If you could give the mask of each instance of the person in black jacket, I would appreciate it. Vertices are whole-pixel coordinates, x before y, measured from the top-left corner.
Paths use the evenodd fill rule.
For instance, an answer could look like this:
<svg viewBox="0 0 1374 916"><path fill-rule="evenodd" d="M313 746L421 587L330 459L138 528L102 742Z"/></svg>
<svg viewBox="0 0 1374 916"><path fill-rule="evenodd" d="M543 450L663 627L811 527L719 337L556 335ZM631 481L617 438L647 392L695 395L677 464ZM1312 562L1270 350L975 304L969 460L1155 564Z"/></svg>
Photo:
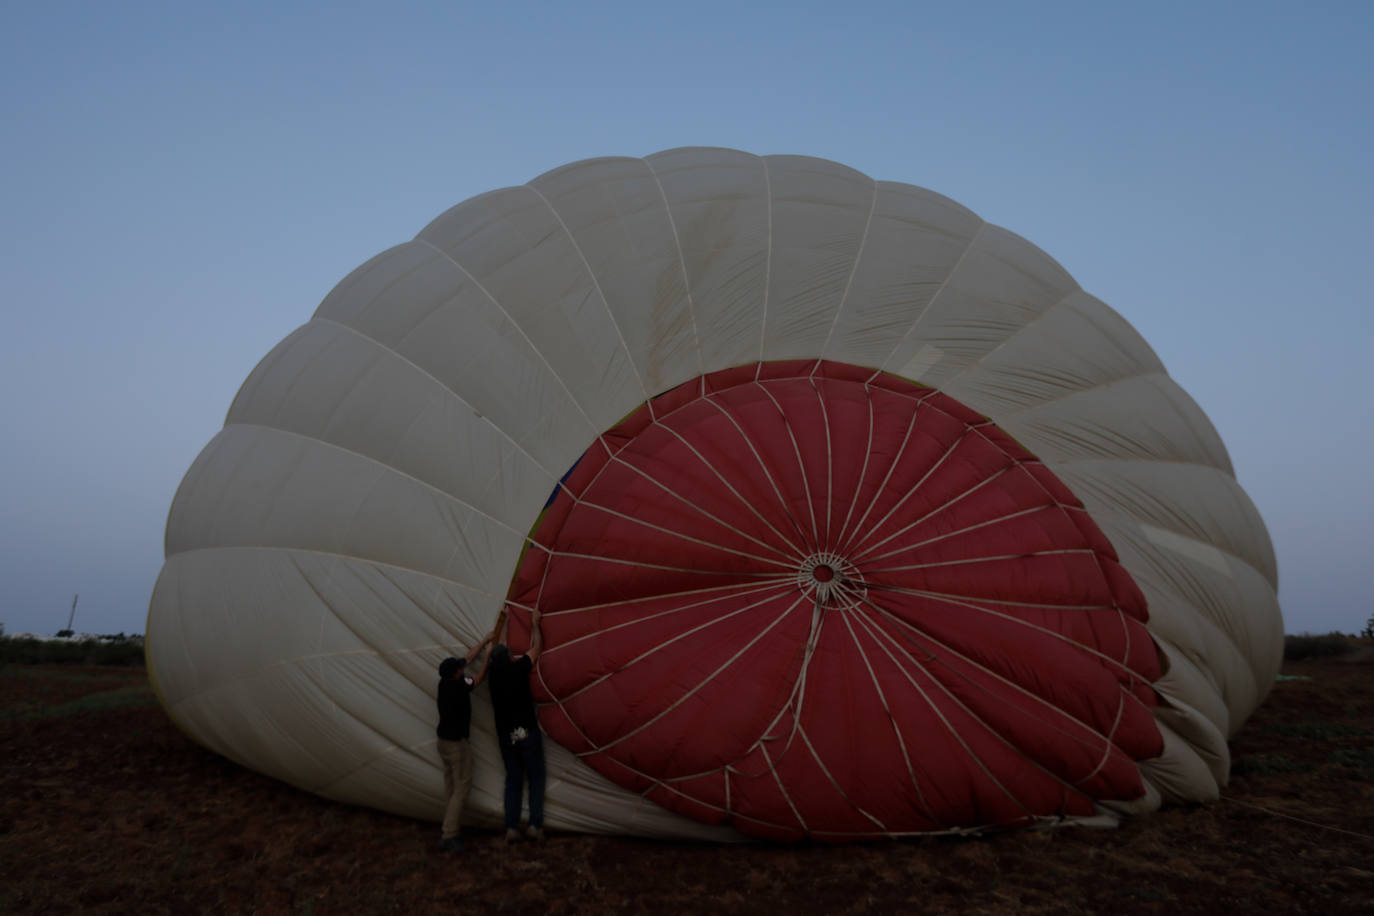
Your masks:
<svg viewBox="0 0 1374 916"><path fill-rule="evenodd" d="M491 694L499 746L505 770L504 812L505 838L508 843L518 840L524 783L528 780L529 818L526 835L535 840L542 840L545 773L542 740L530 687L530 676L542 650L542 639L539 611L533 611L529 653L513 658L507 645L500 642L493 647L489 660Z"/></svg>
<svg viewBox="0 0 1374 916"><path fill-rule="evenodd" d="M444 851L459 851L463 848L460 836L462 807L470 789L473 763L469 740L471 717L471 693L481 681L486 668L475 678L466 675L466 667L493 638L489 636L462 657L446 657L437 668L440 679L436 693L439 721L436 731L438 752L443 766L445 805L439 848Z"/></svg>

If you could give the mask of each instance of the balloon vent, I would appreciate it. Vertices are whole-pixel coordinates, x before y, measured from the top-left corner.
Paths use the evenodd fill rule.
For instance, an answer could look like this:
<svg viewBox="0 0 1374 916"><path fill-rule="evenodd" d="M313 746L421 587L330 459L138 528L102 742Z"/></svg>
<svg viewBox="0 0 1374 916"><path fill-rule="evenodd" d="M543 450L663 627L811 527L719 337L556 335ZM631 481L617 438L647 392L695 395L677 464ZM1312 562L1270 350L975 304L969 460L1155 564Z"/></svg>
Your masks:
<svg viewBox="0 0 1374 916"><path fill-rule="evenodd" d="M867 587L861 572L855 565L839 555L832 553L818 553L807 557L800 566L796 582L801 592L812 598L815 603L828 608L854 608L866 599Z"/></svg>

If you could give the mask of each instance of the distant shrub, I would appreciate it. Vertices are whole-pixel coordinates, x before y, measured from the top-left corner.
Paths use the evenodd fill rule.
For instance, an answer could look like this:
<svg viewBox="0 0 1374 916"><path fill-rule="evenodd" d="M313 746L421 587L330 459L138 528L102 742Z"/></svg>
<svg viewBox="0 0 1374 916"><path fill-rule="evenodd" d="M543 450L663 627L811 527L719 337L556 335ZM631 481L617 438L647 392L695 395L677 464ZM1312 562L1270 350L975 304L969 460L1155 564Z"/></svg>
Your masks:
<svg viewBox="0 0 1374 916"><path fill-rule="evenodd" d="M1334 631L1323 635L1313 634L1285 635L1284 658L1291 661L1311 658L1337 656L1352 652L1356 648L1349 637L1344 634Z"/></svg>
<svg viewBox="0 0 1374 916"><path fill-rule="evenodd" d="M0 664L59 664L115 666L141 666L145 663L143 640L140 636L126 637L121 634L117 637L105 636L75 641L59 640L42 640L30 637L0 637Z"/></svg>

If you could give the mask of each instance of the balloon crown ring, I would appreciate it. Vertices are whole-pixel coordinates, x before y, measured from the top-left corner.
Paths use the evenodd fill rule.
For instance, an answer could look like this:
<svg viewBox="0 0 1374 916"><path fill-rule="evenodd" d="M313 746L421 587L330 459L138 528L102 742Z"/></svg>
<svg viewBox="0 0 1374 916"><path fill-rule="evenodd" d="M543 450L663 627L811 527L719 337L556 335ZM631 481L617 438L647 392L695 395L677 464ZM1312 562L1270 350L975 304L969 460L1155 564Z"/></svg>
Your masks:
<svg viewBox="0 0 1374 916"><path fill-rule="evenodd" d="M829 552L818 552L809 555L803 559L798 568L796 579L799 588L808 595L814 594L817 603L829 608L856 608L867 596L867 586L858 568L841 555Z"/></svg>

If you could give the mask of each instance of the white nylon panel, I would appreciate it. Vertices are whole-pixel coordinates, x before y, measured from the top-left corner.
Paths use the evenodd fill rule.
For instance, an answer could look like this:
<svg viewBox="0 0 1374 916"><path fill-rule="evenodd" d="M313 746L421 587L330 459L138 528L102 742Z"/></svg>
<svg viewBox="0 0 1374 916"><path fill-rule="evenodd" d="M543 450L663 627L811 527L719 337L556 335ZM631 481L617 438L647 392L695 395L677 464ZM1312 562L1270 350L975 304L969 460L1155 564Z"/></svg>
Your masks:
<svg viewBox="0 0 1374 916"><path fill-rule="evenodd" d="M768 172L762 158L732 150L687 149L664 152L645 158L658 179L668 204L682 257L682 264L699 342L702 371L708 372L757 360L768 285L772 219Z"/></svg>
<svg viewBox="0 0 1374 916"><path fill-rule="evenodd" d="M1155 631L1152 635L1165 663L1164 675L1152 686L1171 705L1182 706L1206 720L1210 729L1225 738L1229 730L1230 714L1221 698L1216 682L1205 669L1201 668L1178 647ZM1193 705L1189 700L1196 700L1200 705Z"/></svg>
<svg viewBox="0 0 1374 916"><path fill-rule="evenodd" d="M433 247L414 241L393 249L351 274L332 291L316 312L316 320L343 324L418 367L499 430L552 476L560 477L600 429L596 429L528 339L484 289ZM283 366L269 369L290 384L311 354L282 358ZM382 275L388 267L396 272L391 282L384 282ZM277 359L276 350L266 361Z"/></svg>
<svg viewBox="0 0 1374 916"><path fill-rule="evenodd" d="M1095 458L1166 461L1210 466L1232 473L1231 464L1219 437L1197 407L1168 377L1156 374L1129 378L1026 409L1010 412L984 409L985 405L972 404L1048 464Z"/></svg>
<svg viewBox="0 0 1374 916"><path fill-rule="evenodd" d="M970 245L982 222L975 214L947 198L924 189L891 182L877 182L877 196L861 255L849 284L842 309L836 314L823 355L827 358L863 366L879 366L943 286L946 278Z"/></svg>
<svg viewBox="0 0 1374 916"><path fill-rule="evenodd" d="M1164 740L1165 750L1160 756L1143 761L1139 764L1142 774L1158 791L1164 803L1184 803L1216 800L1220 795L1220 788L1207 763L1189 743L1161 721L1155 722Z"/></svg>
<svg viewBox="0 0 1374 916"><path fill-rule="evenodd" d="M1209 466L1143 461L1089 461L1055 464L1054 471L1087 505L1123 515L1233 556L1253 567L1275 589L1277 585L1277 566L1271 542L1255 507L1233 478L1221 471Z"/></svg>
<svg viewBox="0 0 1374 916"><path fill-rule="evenodd" d="M428 225L416 239L437 248L470 276L517 328L570 393L580 412L597 433L609 428L644 399L644 393L608 308L587 269L585 260L543 198L530 188L513 188L487 194L450 209ZM450 348L459 337L447 337L443 340Z"/></svg>
<svg viewBox="0 0 1374 916"><path fill-rule="evenodd" d="M307 657L388 653L410 684L430 689L436 663L458 647L478 642L499 599L456 583L376 562L305 550L226 547L180 552L169 560L160 579L152 616L158 625L171 624L178 639L159 638L149 653L159 661L175 662L183 651L199 659L194 669L158 665L160 687L169 694L182 698ZM194 621L184 620L184 609L195 611Z"/></svg>
<svg viewBox="0 0 1374 916"><path fill-rule="evenodd" d="M262 771L309 791L348 802L385 805L388 810L417 809L438 768L433 749L433 724L421 714L423 693L411 687L399 688L396 678L376 656L359 655L331 658L307 658L192 697L172 707L178 719L210 728L231 727L238 746L247 750L250 760L267 762ZM351 795L347 788L354 775L367 769L374 775L372 786L365 794Z"/></svg>
<svg viewBox="0 0 1374 916"><path fill-rule="evenodd" d="M544 469L516 442L419 366L353 330L318 318L292 334L255 369L230 410L227 423L273 427L333 445L400 471L512 527L522 525L543 502L539 494L551 491L559 476ZM525 430L526 444L534 430Z"/></svg>
<svg viewBox="0 0 1374 916"><path fill-rule="evenodd" d="M938 388L1014 334L1017 330L1078 289L1076 282L1052 259L1025 240L1001 228L984 224L930 304L920 313L910 331L883 364L882 368ZM933 361L931 349L939 355Z"/></svg>
<svg viewBox="0 0 1374 916"><path fill-rule="evenodd" d="M941 389L964 402L981 404L987 413L1004 414L1033 407L1129 378L1164 372L1152 350L1121 319L1095 299L1082 291L1074 291L942 384Z"/></svg>
<svg viewBox="0 0 1374 916"><path fill-rule="evenodd" d="M794 156L768 156L767 161L771 191L772 227L767 299L765 309L761 360L780 360L813 358L822 351L849 287L859 252L867 237L877 189L875 182L861 173L825 160Z"/></svg>
<svg viewBox="0 0 1374 916"><path fill-rule="evenodd" d="M263 427L238 425L226 427L197 462L196 487L178 492L168 533L168 554L213 547L294 547L358 557L446 578L490 595L500 603L525 534L389 467L313 439Z"/></svg>
<svg viewBox="0 0 1374 916"><path fill-rule="evenodd" d="M432 820L436 811L443 811L442 774L432 726L429 738L404 751L398 748L370 759L361 766L317 792L326 797L346 803L378 807L376 800L380 793L386 798L385 810L422 820ZM499 827L502 823L503 768L493 728L485 719L490 718L489 699L473 695L474 721L470 736L473 771L471 790L463 810L463 826ZM555 815L550 805L547 809L551 827ZM560 823L560 829L577 829Z"/></svg>
<svg viewBox="0 0 1374 916"><path fill-rule="evenodd" d="M1177 733L1208 767L1210 774L1219 786L1225 786L1229 780L1231 759L1225 735L1205 716L1178 698L1166 697L1168 704L1159 706L1155 711L1156 718Z"/></svg>
<svg viewBox="0 0 1374 916"><path fill-rule="evenodd" d="M1152 571L1163 576L1175 591L1188 595L1199 617L1222 632L1248 663L1244 666L1259 694L1254 703L1266 692L1280 666L1282 635L1272 621L1277 610L1271 586L1251 566L1218 551L1219 565L1214 566L1193 552L1170 547L1155 553L1156 561ZM1246 695L1238 695L1233 706L1233 712L1248 708ZM1192 547L1199 542L1180 539ZM1254 614L1256 610L1271 612L1262 616ZM1157 543L1151 532L1145 531L1146 536Z"/></svg>
<svg viewBox="0 0 1374 916"><path fill-rule="evenodd" d="M599 159L575 164L544 174L529 184L549 202L581 253L629 353L645 399L701 374L694 319L679 248L662 188L645 161L638 159Z"/></svg>

